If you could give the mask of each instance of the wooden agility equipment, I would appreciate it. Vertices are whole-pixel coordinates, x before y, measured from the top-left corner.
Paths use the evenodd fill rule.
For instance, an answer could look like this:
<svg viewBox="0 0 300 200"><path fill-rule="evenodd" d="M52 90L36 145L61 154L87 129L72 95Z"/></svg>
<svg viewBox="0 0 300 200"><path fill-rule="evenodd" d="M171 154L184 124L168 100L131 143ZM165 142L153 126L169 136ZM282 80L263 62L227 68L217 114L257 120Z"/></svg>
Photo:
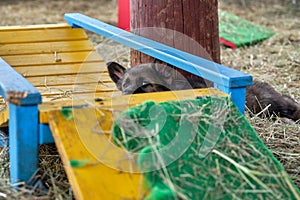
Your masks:
<svg viewBox="0 0 300 200"><path fill-rule="evenodd" d="M95 115L95 108L103 111L108 120L103 123L103 130L109 131L112 121L108 119L112 112L106 112L107 108L115 108L120 111L147 100L164 101L175 99L190 99L199 96L221 96L225 94L216 89L209 89L175 92L168 92L157 94L137 95L112 98L112 94L116 93L116 89L109 79L104 62L97 54L84 31L85 29L102 35L134 49L139 49L144 53L185 70L215 82L215 87L230 95L242 113L244 109L244 98L246 86L252 84L252 77L243 73L159 43L130 33L81 14L66 14L65 18L69 24L44 25L5 27L0 28L1 43L0 50L1 59L0 66L0 93L9 104L9 129L11 177L11 182L29 181L38 168L38 145L48 143L55 142L61 155L76 198L81 199L88 199L97 195L100 199L104 194L107 199L121 198L138 198L136 187L141 176L122 173L101 163L90 151L95 148L95 142L107 139L102 135L96 135L89 139L91 132L88 124L91 115L98 117L99 113ZM65 108L72 108L80 113L78 118L79 122L86 123L88 127L79 127L83 131L78 132L78 125L75 121L64 119L61 110ZM75 168L70 165L70 160L81 160L86 159L97 164L82 168ZM117 191L108 192L99 188L99 183L103 188L113 186L117 183L126 185L126 189L122 188ZM86 146L91 141L91 150ZM95 103L95 98L102 100Z"/></svg>

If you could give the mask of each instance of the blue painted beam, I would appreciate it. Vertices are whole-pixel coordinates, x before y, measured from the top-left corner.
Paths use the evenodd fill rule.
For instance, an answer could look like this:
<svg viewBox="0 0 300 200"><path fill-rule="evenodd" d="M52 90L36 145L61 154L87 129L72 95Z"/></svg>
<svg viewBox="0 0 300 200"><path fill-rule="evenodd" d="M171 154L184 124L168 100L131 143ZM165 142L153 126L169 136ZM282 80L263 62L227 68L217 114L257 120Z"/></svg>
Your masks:
<svg viewBox="0 0 300 200"><path fill-rule="evenodd" d="M8 64L1 58L0 59L0 95L4 97L8 103L9 102L19 105L34 105L39 104L42 102L40 94L36 88L17 72Z"/></svg>
<svg viewBox="0 0 300 200"><path fill-rule="evenodd" d="M71 14L65 14L65 20L73 27L80 27L101 35L131 48L161 60L193 74L200 76L217 84L220 89L222 85L227 88L236 88L248 86L252 84L252 76L244 73L205 59L196 56L179 50L160 43L131 33L118 28L81 14L77 13L73 13Z"/></svg>

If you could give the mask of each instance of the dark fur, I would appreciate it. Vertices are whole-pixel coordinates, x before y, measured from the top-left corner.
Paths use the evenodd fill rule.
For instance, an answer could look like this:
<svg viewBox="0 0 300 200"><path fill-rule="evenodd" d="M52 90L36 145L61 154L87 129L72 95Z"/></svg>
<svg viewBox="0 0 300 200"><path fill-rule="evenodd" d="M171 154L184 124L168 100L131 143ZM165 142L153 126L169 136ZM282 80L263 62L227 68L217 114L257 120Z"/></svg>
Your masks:
<svg viewBox="0 0 300 200"><path fill-rule="evenodd" d="M213 83L200 77L192 77L186 78L169 66L156 63L152 63L142 64L127 70L116 62L109 62L107 65L110 76L116 84L118 89L122 91L123 94L128 94L152 92L166 91L171 90L190 89L197 88L212 87ZM274 114L281 117L289 118L296 121L300 119L300 105L289 96L280 94L272 87L269 84L257 81L254 81L253 85L247 87L246 100L246 105L251 112L255 114L260 112L260 116L266 116L270 117ZM268 109L264 108L268 107Z"/></svg>
<svg viewBox="0 0 300 200"><path fill-rule="evenodd" d="M273 114L283 117L289 118L295 120L295 121L300 119L300 105L293 99L289 96L280 94L272 87L269 84L257 81L254 81L253 85L247 88L246 99L246 104L249 109L252 113L258 113L268 106L268 109L261 114L262 115L269 116Z"/></svg>

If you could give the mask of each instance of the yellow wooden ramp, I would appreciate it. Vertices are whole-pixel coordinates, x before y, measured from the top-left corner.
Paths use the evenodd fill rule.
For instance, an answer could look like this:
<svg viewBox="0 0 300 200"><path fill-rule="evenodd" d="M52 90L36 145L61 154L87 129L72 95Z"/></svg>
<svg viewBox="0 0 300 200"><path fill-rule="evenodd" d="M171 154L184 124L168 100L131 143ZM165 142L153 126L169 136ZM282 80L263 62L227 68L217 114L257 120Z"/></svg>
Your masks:
<svg viewBox="0 0 300 200"><path fill-rule="evenodd" d="M63 162L75 195L76 199L138 199L139 186L141 180L139 174L124 173L119 169L101 163L101 155L97 156L98 151L104 148L105 149L108 144L109 139L106 135L93 132L93 128L97 123L94 109L77 109L74 112L76 116L76 120L66 120L60 111L54 111L50 113L50 126ZM84 161L84 160L88 161L88 165L78 168L72 168L70 164L70 160ZM120 156L117 151L111 148L109 153L112 159L116 161ZM99 146L99 150L95 149Z"/></svg>
<svg viewBox="0 0 300 200"><path fill-rule="evenodd" d="M43 103L71 100L75 98L89 98L110 96L114 92L115 88L107 73L105 62L96 52L93 46L84 30L79 28L74 29L67 24L48 24L46 25L12 26L4 27L0 27L0 56L11 66L38 89L42 96ZM8 111L0 109L0 125L4 123L8 120Z"/></svg>
<svg viewBox="0 0 300 200"><path fill-rule="evenodd" d="M104 100L100 104L87 108L76 108L68 115L62 114L62 110L52 109L45 106L42 110L47 111L48 119L57 147L60 153L68 176L74 192L77 199L142 199L148 191L144 191L142 187L142 176L138 172L135 162L120 148L111 143L110 134L113 121L117 117L119 113L131 106L141 103L147 100L152 100L156 102L160 102L168 100L174 100L193 99L196 97L211 95L224 96L224 94L214 89L200 89L198 90L193 90L170 92L153 93L124 96ZM70 160L88 163L81 167L71 167Z"/></svg>
<svg viewBox="0 0 300 200"><path fill-rule="evenodd" d="M38 25L7 27L0 27L0 56L10 65L37 88L41 94L43 99L43 103L51 101L56 101L72 99L74 95L79 96L87 96L87 93L92 93L96 96L104 96L98 93L114 91L114 87L108 75L105 63L102 58L98 55L84 30L79 28L74 29L66 24L57 24L55 25Z"/></svg>

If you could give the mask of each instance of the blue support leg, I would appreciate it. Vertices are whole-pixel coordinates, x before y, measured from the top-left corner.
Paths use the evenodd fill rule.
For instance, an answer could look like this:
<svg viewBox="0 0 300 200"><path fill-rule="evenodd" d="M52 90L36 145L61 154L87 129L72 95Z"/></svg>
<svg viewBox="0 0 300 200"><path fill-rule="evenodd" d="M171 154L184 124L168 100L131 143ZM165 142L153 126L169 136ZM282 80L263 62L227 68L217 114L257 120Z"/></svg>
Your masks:
<svg viewBox="0 0 300 200"><path fill-rule="evenodd" d="M13 184L20 181L24 181L27 182L34 175L38 168L38 109L37 105L19 106L13 104L9 104L9 117L10 115L9 124L9 143L10 151L9 149L10 163L10 171L11 183Z"/></svg>
<svg viewBox="0 0 300 200"><path fill-rule="evenodd" d="M245 109L246 93L246 87L229 88L222 85L215 85L215 87L224 92L231 95L231 99L238 108L241 113L244 114Z"/></svg>
<svg viewBox="0 0 300 200"><path fill-rule="evenodd" d="M47 144L54 143L54 139L52 133L48 124L39 124L39 144Z"/></svg>

